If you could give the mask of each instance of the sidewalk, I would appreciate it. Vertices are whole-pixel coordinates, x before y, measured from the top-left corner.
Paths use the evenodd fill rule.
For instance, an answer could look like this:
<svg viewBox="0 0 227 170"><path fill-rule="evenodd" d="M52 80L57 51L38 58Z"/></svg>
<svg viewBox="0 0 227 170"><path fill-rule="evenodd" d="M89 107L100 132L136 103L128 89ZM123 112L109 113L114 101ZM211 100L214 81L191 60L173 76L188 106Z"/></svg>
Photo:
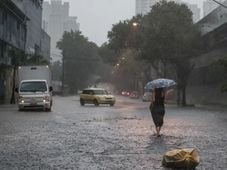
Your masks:
<svg viewBox="0 0 227 170"><path fill-rule="evenodd" d="M213 111L211 110L218 111L226 111L227 113L227 105L212 104L208 105L196 104L195 107L198 108L209 110L210 110Z"/></svg>

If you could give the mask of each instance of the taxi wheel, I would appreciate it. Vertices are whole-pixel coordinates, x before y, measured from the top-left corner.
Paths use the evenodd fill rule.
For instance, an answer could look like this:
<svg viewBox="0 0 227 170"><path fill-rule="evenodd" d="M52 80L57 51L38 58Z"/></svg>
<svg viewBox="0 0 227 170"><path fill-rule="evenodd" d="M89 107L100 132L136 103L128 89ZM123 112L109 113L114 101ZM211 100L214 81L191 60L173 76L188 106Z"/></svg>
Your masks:
<svg viewBox="0 0 227 170"><path fill-rule="evenodd" d="M80 99L80 102L81 106L84 106L85 103L83 99Z"/></svg>
<svg viewBox="0 0 227 170"><path fill-rule="evenodd" d="M97 100L95 99L94 101L94 105L97 106L99 106L99 104Z"/></svg>

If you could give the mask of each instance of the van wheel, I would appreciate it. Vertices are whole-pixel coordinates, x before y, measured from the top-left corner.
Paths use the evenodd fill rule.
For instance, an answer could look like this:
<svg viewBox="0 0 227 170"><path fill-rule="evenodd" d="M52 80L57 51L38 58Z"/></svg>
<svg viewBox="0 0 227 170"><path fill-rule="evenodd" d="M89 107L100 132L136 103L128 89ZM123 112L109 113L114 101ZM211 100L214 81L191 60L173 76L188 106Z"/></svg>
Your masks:
<svg viewBox="0 0 227 170"><path fill-rule="evenodd" d="M111 103L110 106L114 106L114 103Z"/></svg>
<svg viewBox="0 0 227 170"><path fill-rule="evenodd" d="M46 108L47 113L48 112L51 112L51 106L50 108Z"/></svg>
<svg viewBox="0 0 227 170"><path fill-rule="evenodd" d="M97 106L99 106L99 104L97 100L95 99L94 101L94 105Z"/></svg>

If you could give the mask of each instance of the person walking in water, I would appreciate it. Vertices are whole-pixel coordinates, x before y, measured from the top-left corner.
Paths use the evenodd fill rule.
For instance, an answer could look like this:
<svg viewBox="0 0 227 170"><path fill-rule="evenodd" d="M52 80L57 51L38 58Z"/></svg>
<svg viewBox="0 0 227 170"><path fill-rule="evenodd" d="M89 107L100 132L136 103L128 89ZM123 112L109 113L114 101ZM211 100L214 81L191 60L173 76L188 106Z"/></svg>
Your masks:
<svg viewBox="0 0 227 170"><path fill-rule="evenodd" d="M152 99L150 107L150 109L154 124L155 124L156 132L157 137L160 137L160 132L161 128L163 125L163 121L165 113L165 92L164 88L155 88L153 93L152 95Z"/></svg>

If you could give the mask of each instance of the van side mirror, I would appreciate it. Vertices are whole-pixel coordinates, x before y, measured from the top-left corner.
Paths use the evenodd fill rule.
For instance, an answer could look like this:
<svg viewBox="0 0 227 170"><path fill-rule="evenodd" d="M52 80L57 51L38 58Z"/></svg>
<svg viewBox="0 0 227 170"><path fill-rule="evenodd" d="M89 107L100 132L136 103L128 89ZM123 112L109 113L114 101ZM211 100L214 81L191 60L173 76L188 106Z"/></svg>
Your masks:
<svg viewBox="0 0 227 170"><path fill-rule="evenodd" d="M52 90L53 92L53 87L51 85L49 88L50 93Z"/></svg>
<svg viewBox="0 0 227 170"><path fill-rule="evenodd" d="M15 92L18 93L18 88L15 88Z"/></svg>

